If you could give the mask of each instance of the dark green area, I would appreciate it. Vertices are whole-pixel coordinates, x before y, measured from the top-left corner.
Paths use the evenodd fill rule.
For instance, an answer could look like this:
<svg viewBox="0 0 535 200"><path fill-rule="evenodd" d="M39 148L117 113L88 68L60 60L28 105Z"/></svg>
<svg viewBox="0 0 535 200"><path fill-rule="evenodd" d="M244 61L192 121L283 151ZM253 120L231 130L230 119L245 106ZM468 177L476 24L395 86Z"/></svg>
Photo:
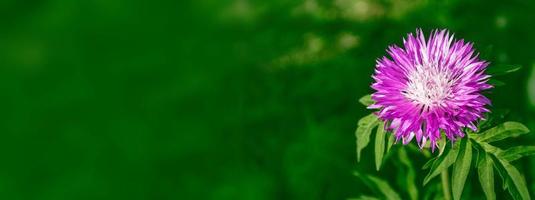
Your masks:
<svg viewBox="0 0 535 200"><path fill-rule="evenodd" d="M404 187L395 176L400 163L384 162L382 172L376 172L371 149L365 150L360 164L356 165L354 130L358 119L370 112L357 102L360 97L371 92L369 87L376 59L385 55L385 48L392 43L400 44L402 37L420 27L427 33L433 28L447 28L474 44L492 64L517 64L524 67L518 72L498 78L507 84L492 90L488 95L493 102L492 109L510 109L507 119L523 122L535 133L535 1L523 0L504 1L362 0L307 0L287 1L243 0L153 1L113 0L77 1L57 0L2 0L0 5L0 160L0 199L330 199L344 199L372 193L352 172L356 170L386 179L396 188ZM535 158L518 160L514 163L526 177L531 193L535 195ZM483 198L477 177L470 175L464 197ZM514 142L533 145L535 138L533 133ZM426 161L413 151L409 152L418 168ZM417 170L418 181L422 180L427 171ZM509 197L498 186L498 197Z"/></svg>

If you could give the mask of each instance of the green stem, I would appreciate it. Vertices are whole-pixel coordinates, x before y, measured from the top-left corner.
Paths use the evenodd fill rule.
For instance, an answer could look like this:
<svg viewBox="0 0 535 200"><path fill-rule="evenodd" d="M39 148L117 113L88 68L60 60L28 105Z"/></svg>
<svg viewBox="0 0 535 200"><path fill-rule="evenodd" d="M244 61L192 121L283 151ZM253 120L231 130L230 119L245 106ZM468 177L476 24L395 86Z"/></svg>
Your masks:
<svg viewBox="0 0 535 200"><path fill-rule="evenodd" d="M449 176L448 169L446 169L441 173L442 187L444 195L444 199L447 200L451 200L451 196L449 180Z"/></svg>

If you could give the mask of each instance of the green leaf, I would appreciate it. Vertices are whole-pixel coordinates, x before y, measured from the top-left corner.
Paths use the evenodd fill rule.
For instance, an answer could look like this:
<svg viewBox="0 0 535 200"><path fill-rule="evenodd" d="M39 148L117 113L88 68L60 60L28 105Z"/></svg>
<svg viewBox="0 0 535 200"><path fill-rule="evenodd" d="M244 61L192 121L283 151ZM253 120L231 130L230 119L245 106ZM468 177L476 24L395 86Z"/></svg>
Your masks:
<svg viewBox="0 0 535 200"><path fill-rule="evenodd" d="M376 193L385 197L385 199L394 200L401 200L401 199L397 192L385 181L379 178L369 175L361 174L355 170L354 175L358 177L371 189Z"/></svg>
<svg viewBox="0 0 535 200"><path fill-rule="evenodd" d="M504 151L487 143L483 142L478 142L483 148L492 158L494 163L495 168L499 173L502 178L506 188L507 188L513 199L530 199L529 192L524 178L517 169L501 156Z"/></svg>
<svg viewBox="0 0 535 200"><path fill-rule="evenodd" d="M506 122L502 124L501 124L483 132L484 133L478 134L473 138L476 140L481 142L485 142L489 143L497 141L502 140L509 137L516 137L520 135L525 134L529 132L528 128L522 124L517 122Z"/></svg>
<svg viewBox="0 0 535 200"><path fill-rule="evenodd" d="M378 125L379 121L379 120L376 115L372 113L360 119L358 123L358 126L355 133L356 137L356 143L357 159L358 163L360 160L362 148L363 150L369 143L372 130Z"/></svg>
<svg viewBox="0 0 535 200"><path fill-rule="evenodd" d="M495 200L496 198L495 192L494 189L494 180L493 161L491 157L485 152L482 151L478 154L480 155L477 164L479 181L480 181L483 191L484 192L487 199L488 200Z"/></svg>
<svg viewBox="0 0 535 200"><path fill-rule="evenodd" d="M459 152L457 158L453 167L452 182L452 191L454 200L459 200L462 194L466 179L469 173L472 159L472 145L470 141L466 138L465 138L460 141L460 145Z"/></svg>
<svg viewBox="0 0 535 200"><path fill-rule="evenodd" d="M455 145L451 148L450 149L446 148L445 153L438 157L433 163L429 172L425 178L424 179L424 185L425 185L433 178L438 175L445 170L446 170L454 163L456 159L458 154L459 146L460 142L455 142Z"/></svg>
<svg viewBox="0 0 535 200"><path fill-rule="evenodd" d="M365 106L369 106L375 103L375 101L373 101L370 94L369 94L367 95L366 95L360 98L359 101L359 102Z"/></svg>
<svg viewBox="0 0 535 200"><path fill-rule="evenodd" d="M508 149L502 152L499 156L501 157L505 160L509 162L511 162L516 160L522 157L531 155L535 155L535 146L517 146Z"/></svg>
<svg viewBox="0 0 535 200"><path fill-rule="evenodd" d="M400 148L398 152L398 155L401 162L405 167L407 171L406 174L405 180L406 180L405 184L404 184L407 189L408 192L411 200L417 200L418 198L418 188L416 185L416 173L414 169L414 167L410 159L409 158L407 153L404 148Z"/></svg>
<svg viewBox="0 0 535 200"><path fill-rule="evenodd" d="M426 170L424 169L429 169L432 165L433 163L436 159L437 158L433 158L429 160L423 165L422 169Z"/></svg>
<svg viewBox="0 0 535 200"><path fill-rule="evenodd" d="M488 68L487 73L488 74L492 76L499 76L514 72L515 72L521 69L521 66L517 65L495 65Z"/></svg>
<svg viewBox="0 0 535 200"><path fill-rule="evenodd" d="M384 154L385 148L385 136L384 123L380 122L377 129L375 139L375 158L376 170L379 171L381 166Z"/></svg>
<svg viewBox="0 0 535 200"><path fill-rule="evenodd" d="M495 166L498 171L505 177L506 177L504 181L505 181L508 189L511 195L514 199L530 199L529 191L528 190L525 179L524 178L516 168L508 162L503 160L499 158L495 158L497 163Z"/></svg>
<svg viewBox="0 0 535 200"><path fill-rule="evenodd" d="M494 159L496 158L496 155L498 155L502 153L503 151L500 149L489 144L485 142L479 142L475 140L471 140L481 148L483 152L486 152L489 157L489 158ZM498 171L500 176L502 177L503 187L504 191L507 188L506 175L501 173L501 171ZM496 168L496 162L495 164L493 160L494 165Z"/></svg>
<svg viewBox="0 0 535 200"><path fill-rule="evenodd" d="M439 146L439 155L442 155L444 152L445 148L447 144L447 142L445 138L446 137L441 137L441 138L437 143Z"/></svg>
<svg viewBox="0 0 535 200"><path fill-rule="evenodd" d="M390 135L388 139L386 150L387 154L389 151L393 145L395 141L395 137L394 134L388 134Z"/></svg>

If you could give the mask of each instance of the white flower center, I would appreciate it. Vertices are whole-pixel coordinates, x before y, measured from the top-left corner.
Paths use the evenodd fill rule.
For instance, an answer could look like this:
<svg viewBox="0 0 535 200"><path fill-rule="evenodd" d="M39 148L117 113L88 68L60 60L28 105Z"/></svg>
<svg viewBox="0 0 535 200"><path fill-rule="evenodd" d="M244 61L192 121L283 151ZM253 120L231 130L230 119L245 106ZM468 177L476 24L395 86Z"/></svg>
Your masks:
<svg viewBox="0 0 535 200"><path fill-rule="evenodd" d="M402 92L406 98L425 107L429 108L437 106L443 105L444 100L448 99L452 97L452 92L451 90L453 81L449 70L444 68L440 68L436 65L431 64L427 65L417 65L413 71L409 72L407 86Z"/></svg>

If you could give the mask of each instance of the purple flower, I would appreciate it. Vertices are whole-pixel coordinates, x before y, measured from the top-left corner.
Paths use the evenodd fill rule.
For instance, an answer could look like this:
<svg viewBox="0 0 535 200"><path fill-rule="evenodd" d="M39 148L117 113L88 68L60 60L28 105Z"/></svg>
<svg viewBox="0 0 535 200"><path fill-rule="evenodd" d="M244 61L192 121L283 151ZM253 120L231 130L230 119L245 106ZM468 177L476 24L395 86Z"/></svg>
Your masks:
<svg viewBox="0 0 535 200"><path fill-rule="evenodd" d="M371 87L377 91L371 95L375 103L367 108L380 109L376 114L385 122L385 129L393 131L398 141L402 139L404 144L408 143L415 137L421 149L429 140L433 150L444 133L449 140L454 141L458 137L464 137L463 128L467 127L475 131L477 127L473 124L479 119L483 119L483 114L490 111L485 107L491 101L481 94L482 91L493 87L486 83L490 76L485 74L485 69L489 63L478 59L478 54L474 54L473 43L466 43L462 40L454 40L453 35L446 30L434 30L427 41L419 28L414 36L411 32L403 42L404 49L392 44L387 51L391 58L384 57L377 60L376 68L373 77L375 81Z"/></svg>

